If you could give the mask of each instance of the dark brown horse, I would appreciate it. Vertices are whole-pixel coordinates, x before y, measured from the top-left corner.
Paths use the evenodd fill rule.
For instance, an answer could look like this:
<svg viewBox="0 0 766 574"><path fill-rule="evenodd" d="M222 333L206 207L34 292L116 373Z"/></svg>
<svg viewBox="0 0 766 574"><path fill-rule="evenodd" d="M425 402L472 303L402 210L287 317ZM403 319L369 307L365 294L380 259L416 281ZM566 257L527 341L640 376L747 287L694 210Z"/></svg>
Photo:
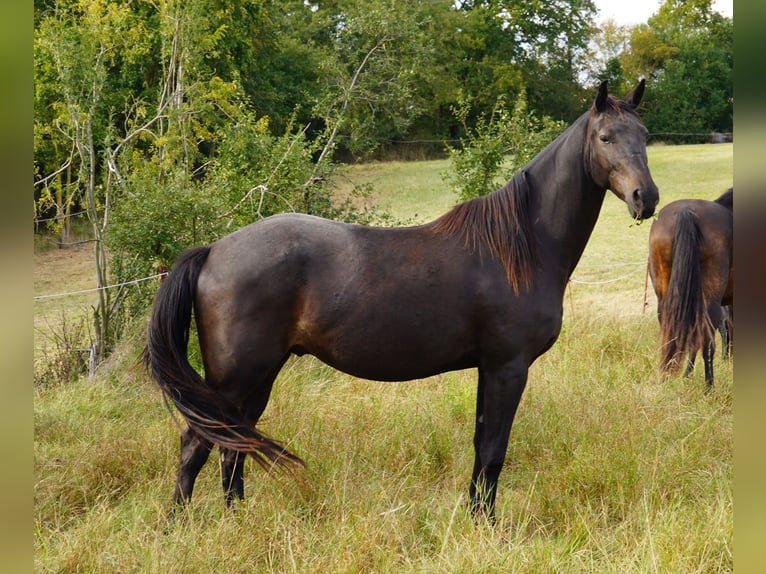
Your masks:
<svg viewBox="0 0 766 574"><path fill-rule="evenodd" d="M697 351L702 350L707 388L711 388L714 381L712 361L715 349L715 330L724 326L723 336L724 354L728 353L733 323L733 189L729 189L715 201L685 199L672 202L661 210L651 228L649 240L649 272L658 301L658 314L662 350L661 366L664 371L675 373L684 357L688 356L685 376L692 372Z"/></svg>
<svg viewBox="0 0 766 574"><path fill-rule="evenodd" d="M554 343L561 329L563 292L596 223L607 188L626 202L631 218L651 217L658 201L658 191L648 170L645 144L647 132L635 111L644 92L644 80L622 101L608 95L605 81L590 108L499 191L459 205L429 224L403 228L375 228L346 224L299 214L276 215L243 228L209 246L191 249L182 254L155 298L145 355L156 382L189 423L182 436L175 502L189 501L196 477L215 443L221 448L222 476L227 502L243 497L242 460L247 453L262 465L301 462L278 443L262 434L255 426L266 406L275 378L290 355L311 354L345 373L373 380L400 381L421 378L452 370L478 368L478 383L474 440L475 460L470 486L471 509L491 515L514 416L524 389L530 364ZM198 376L186 358L192 309L195 315L206 377Z"/></svg>

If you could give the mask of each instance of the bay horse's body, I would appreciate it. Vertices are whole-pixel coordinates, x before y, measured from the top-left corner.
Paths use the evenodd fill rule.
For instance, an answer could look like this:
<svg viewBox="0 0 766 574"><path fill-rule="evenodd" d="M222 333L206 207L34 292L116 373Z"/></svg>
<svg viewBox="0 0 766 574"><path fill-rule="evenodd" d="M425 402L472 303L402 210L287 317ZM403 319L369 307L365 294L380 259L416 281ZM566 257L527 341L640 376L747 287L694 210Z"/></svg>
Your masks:
<svg viewBox="0 0 766 574"><path fill-rule="evenodd" d="M685 199L671 202L660 211L650 230L649 245L649 272L657 298L661 345L661 368L672 373L679 368L684 356L688 356L685 376L692 371L697 351L702 351L707 389L711 388L714 382L713 359L715 348L715 330L725 327L722 331L724 355L728 355L733 324L733 189L729 189L714 201Z"/></svg>
<svg viewBox="0 0 766 574"><path fill-rule="evenodd" d="M275 378L290 355L310 353L338 370L371 380L400 381L421 378L456 369L478 368L474 467L469 491L472 510L492 514L498 477L503 465L512 422L525 386L529 365L555 342L561 328L563 292L596 222L607 187L626 202L633 218L651 217L659 196L647 166L645 143L647 132L634 111L644 93L644 81L622 101L609 97L603 82L592 107L501 189L485 197L463 203L431 223L414 227L387 229L351 225L298 214L276 215L241 229L211 245L185 251L157 295L149 327L146 358L160 387L186 418L175 497L177 503L189 501L196 476L216 443L221 449L223 483L228 502L243 497L242 458L249 453L260 463L300 461L277 443L254 428L266 406ZM204 380L189 366L186 353L192 307L195 312L205 372Z"/></svg>

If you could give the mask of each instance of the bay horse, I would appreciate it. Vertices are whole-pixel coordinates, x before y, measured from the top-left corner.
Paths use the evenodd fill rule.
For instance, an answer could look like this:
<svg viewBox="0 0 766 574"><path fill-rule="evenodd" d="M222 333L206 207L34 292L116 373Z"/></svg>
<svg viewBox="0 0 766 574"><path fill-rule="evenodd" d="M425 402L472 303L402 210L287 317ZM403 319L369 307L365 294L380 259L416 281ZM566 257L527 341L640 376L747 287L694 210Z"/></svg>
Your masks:
<svg viewBox="0 0 766 574"><path fill-rule="evenodd" d="M475 458L469 489L471 512L493 518L498 477L505 459L511 426L526 383L530 364L553 345L561 329L564 290L596 223L607 188L625 202L632 219L652 217L660 195L647 166L646 131L636 111L646 86L643 79L622 101L608 94L606 81L600 85L591 107L501 188L488 195L459 204L432 222L412 227L378 228L347 224L302 214L279 214L248 225L211 244L184 251L157 292L149 322L145 359L156 382L189 424L181 435L181 453L174 496L174 509L190 500L195 480L213 445L219 445L223 486L227 504L244 497L243 460L248 453L262 466L303 464L302 460L255 427L267 404L274 381L289 356L308 354L351 376L380 381L406 381L459 369L478 368L474 440ZM192 310L195 317L204 370L204 379L188 364L187 351Z"/></svg>
<svg viewBox="0 0 766 574"><path fill-rule="evenodd" d="M714 200L685 199L672 202L660 210L650 230L649 241L649 272L658 302L661 348L661 367L664 372L677 372L684 356L688 356L684 377L692 372L697 352L701 349L704 363L706 389L711 389L714 383L713 362L715 347L715 329L722 329L723 351L727 356L731 343L731 329L733 325L733 187Z"/></svg>

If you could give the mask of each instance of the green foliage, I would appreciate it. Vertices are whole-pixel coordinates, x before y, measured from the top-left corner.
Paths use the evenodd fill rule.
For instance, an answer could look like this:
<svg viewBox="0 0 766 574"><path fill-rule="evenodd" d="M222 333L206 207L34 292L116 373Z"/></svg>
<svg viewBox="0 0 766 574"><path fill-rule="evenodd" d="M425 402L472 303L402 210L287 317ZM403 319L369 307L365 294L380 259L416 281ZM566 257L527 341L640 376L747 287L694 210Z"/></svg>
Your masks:
<svg viewBox="0 0 766 574"><path fill-rule="evenodd" d="M229 103L228 114L233 120L217 131L216 154L206 162L201 176L191 174L181 165L161 160L157 154L133 153L129 164L122 166L127 175L114 199L106 239L111 257L111 275L115 283L130 282L133 278L154 276L162 269L169 269L182 250L192 246L210 243L239 228L276 213L291 211L359 223L385 223L390 218L373 206L358 207L358 200L366 192L357 188L343 201L333 198L331 182L335 166L329 159L317 164L312 157L317 147L306 139L304 130L294 130L290 122L284 135L271 135L267 118L256 119L246 109ZM121 290L122 298L114 303L111 310L117 329L143 314L154 292L137 285L129 290Z"/></svg>
<svg viewBox="0 0 766 574"><path fill-rule="evenodd" d="M161 266L168 267L182 248L214 240L233 229L279 211L302 211L330 217L360 218L352 202L333 202L327 183L333 168L331 156L314 162L315 145L308 141L303 130L294 129L292 117L280 117L285 129L282 135L274 135L265 116L258 117L243 86L242 75L250 72L251 45L257 45L259 58L268 58L275 48L276 31L260 2L246 2L211 11L208 0L158 2L151 5L88 1L71 5L60 1L37 13L36 43L39 78L35 139L41 187L36 200L41 212L50 207L65 216L76 203L86 204L96 241L98 285L120 284L118 291L99 290L95 334L101 359L110 351L126 325L145 308L152 290L128 288L134 278L155 274ZM141 63L147 63L149 76L141 76Z"/></svg>
<svg viewBox="0 0 766 574"><path fill-rule="evenodd" d="M711 0L696 0L690 1L666 0L655 15L651 17L646 25L637 26L632 32L629 51L620 56L627 78L642 75L649 78L651 89L647 91L643 120L650 132L661 134L681 134L681 140L676 136L675 142L693 142L706 141L711 131L729 132L733 127L733 21L713 12Z"/></svg>
<svg viewBox="0 0 766 574"><path fill-rule="evenodd" d="M139 261L151 264L170 266L183 248L207 242L215 238L217 231L215 223L217 208L216 199L206 192L204 187L187 179L165 180L160 184L149 170L134 169L126 183L127 190L112 210L107 239L112 253L122 252Z"/></svg>
<svg viewBox="0 0 766 574"><path fill-rule="evenodd" d="M665 63L661 74L657 74L652 97L648 100L644 120L652 131L702 134L702 141L706 141L707 134L712 131L729 132L733 127L733 60L732 56L733 36L733 22L729 19L711 18L705 26L693 26L685 20L679 20L671 30L665 25L663 34L667 41L677 47L677 54ZM685 141L701 141L697 138Z"/></svg>
<svg viewBox="0 0 766 574"><path fill-rule="evenodd" d="M246 112L219 133L216 156L207 162L204 177L197 178L178 165L169 172L170 164L159 162L153 154L147 162L143 153L135 155L112 208L106 238L111 256L111 275L115 283L128 282L135 278L152 276L164 268L169 270L181 250L192 246L210 243L238 228L274 213L297 210L324 216L341 215L341 211L335 211L324 179L332 168L328 161L321 169L312 162L311 149L301 132L275 137L270 134L266 119L255 120ZM154 292L138 287L124 292L124 299L113 306L112 312L121 326L142 315Z"/></svg>
<svg viewBox="0 0 766 574"><path fill-rule="evenodd" d="M466 120L470 111L470 103L464 99L452 111L465 129L466 137L461 140L462 147L447 146L452 170L443 177L462 201L490 193L510 179L512 175L525 165L564 129L565 124L546 117L539 119L528 109L525 95L522 90L511 112L506 106L503 98L499 98L489 118L480 117L472 130Z"/></svg>
<svg viewBox="0 0 766 574"><path fill-rule="evenodd" d="M268 118L255 119L250 113L243 113L238 119L224 126L219 132L219 142L216 147L216 155L209 163L206 184L223 203L218 218L223 220L222 229L235 229L272 214L287 211L300 211L312 213L310 188L314 185L312 179L318 167L311 160L312 148L302 131L295 132L289 123L287 132L280 136L274 136L270 133Z"/></svg>
<svg viewBox="0 0 766 574"><path fill-rule="evenodd" d="M660 74L666 63L678 54L679 49L666 43L656 35L655 31L646 25L638 25L632 31L630 37L630 50L621 55L621 64L629 78L636 78L640 77L655 78Z"/></svg>
<svg viewBox="0 0 766 574"><path fill-rule="evenodd" d="M631 76L624 68L621 58L629 47L630 27L617 24L612 18L601 22L593 35L591 45L583 57L583 79L585 84L594 86L606 79L611 92L615 94L624 94L633 88L636 76Z"/></svg>
<svg viewBox="0 0 766 574"><path fill-rule="evenodd" d="M620 86L624 86L627 84L624 72L620 62L618 58L613 58L608 60L605 67L602 71L600 79L603 81L607 81L609 86L614 86L613 91L617 92Z"/></svg>
<svg viewBox="0 0 766 574"><path fill-rule="evenodd" d="M546 2L530 2L519 0L472 0L455 3L461 17L452 25L458 28L454 40L459 49L450 65L456 87L475 98L473 105L476 117L490 115L498 98L503 96L513 101L522 90L526 90L531 107L541 115L572 122L582 107L582 89L578 84L575 62L580 60L586 49L592 32L592 20L596 13L595 4L590 0L558 0Z"/></svg>
<svg viewBox="0 0 766 574"><path fill-rule="evenodd" d="M52 2L50 8L39 14L35 29L35 168L39 179L58 172L57 177L38 194L42 209L52 204L58 206L62 212L77 202L86 203L82 197L76 197L88 184L85 180L96 176L100 153L112 128L113 114L122 112L127 103L143 95L136 76L139 67L151 56L150 33L140 14L132 11L129 4L118 2L100 2L88 0L75 3L59 1ZM67 171L58 171L68 163Z"/></svg>
<svg viewBox="0 0 766 574"><path fill-rule="evenodd" d="M406 10L395 10L396 2L363 3L355 1L344 1L330 7L320 5L314 16L315 24L326 39L321 49L319 82L322 89L313 108L315 116L321 118L325 126L325 145L335 146L335 138L339 139L344 147L359 157L364 157L378 146L383 139L405 133L412 120L424 112L422 95L417 90L418 83L432 66L432 39L427 33L427 16L422 5L414 4Z"/></svg>
<svg viewBox="0 0 766 574"><path fill-rule="evenodd" d="M361 157L392 140L408 141L408 147L428 146L411 140L452 138L458 127L449 111L461 92L473 96L468 124L491 115L499 96L514 101L523 88L534 113L571 122L587 100L580 82L591 60L587 47L594 36L595 5L589 0L560 0L544 3L518 0L408 3L326 2L239 0L222 5L209 0L146 2L88 2L71 3L58 0L35 4L35 161L38 178L47 177L61 167L71 154L71 113L65 113L68 94L92 95L93 78L100 77L99 100L91 118L97 158L96 177L104 175L103 152L151 118L158 109L157 95L172 96L168 88L181 90L183 105L176 105L166 119L186 124L185 131L174 135L187 141L166 140L168 159L181 149L194 169L207 160L226 115L216 108L200 109L201 101L215 91L214 80L237 87L254 117L268 117L272 136L286 133L291 122L310 127L306 137ZM716 50L689 55L684 70L668 74L668 85L681 89L695 71L694 61L720 61L718 49L731 56L727 19L716 16L708 0L688 2L667 1L649 25L639 28L618 61L629 84L642 75L659 82L666 63L683 48L680 38L686 34L708 33L702 45L715 46ZM718 79L696 84L696 93L727 92L716 101L727 102L731 88L722 84L719 72L700 70ZM50 188L40 188L61 206L67 200L56 196L62 189L76 196L77 180L63 181L63 172ZM618 66L613 61L609 70L588 71L588 87L594 77L619 78ZM715 126L731 107L704 116Z"/></svg>

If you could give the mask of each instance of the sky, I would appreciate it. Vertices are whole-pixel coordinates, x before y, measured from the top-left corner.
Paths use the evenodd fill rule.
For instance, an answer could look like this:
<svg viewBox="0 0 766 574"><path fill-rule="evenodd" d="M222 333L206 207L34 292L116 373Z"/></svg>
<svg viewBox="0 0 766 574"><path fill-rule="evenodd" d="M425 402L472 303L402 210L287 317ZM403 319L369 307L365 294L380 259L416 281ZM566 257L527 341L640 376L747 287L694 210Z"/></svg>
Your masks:
<svg viewBox="0 0 766 574"><path fill-rule="evenodd" d="M646 22L650 16L656 12L661 4L661 0L593 0L600 12L595 21L601 21L612 17L619 25L633 25ZM713 0L713 9L725 16L731 17L733 12L733 0Z"/></svg>

